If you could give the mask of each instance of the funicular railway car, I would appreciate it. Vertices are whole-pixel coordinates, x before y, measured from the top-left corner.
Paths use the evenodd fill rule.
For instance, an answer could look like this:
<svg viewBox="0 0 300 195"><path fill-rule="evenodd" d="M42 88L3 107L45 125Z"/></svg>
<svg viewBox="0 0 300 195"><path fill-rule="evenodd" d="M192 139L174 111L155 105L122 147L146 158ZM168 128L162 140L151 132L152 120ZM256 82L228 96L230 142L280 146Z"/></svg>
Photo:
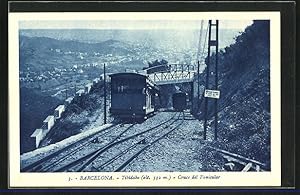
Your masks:
<svg viewBox="0 0 300 195"><path fill-rule="evenodd" d="M186 109L187 107L187 97L188 95L186 93L182 92L178 92L174 94L173 94L172 98L173 108L178 111L182 111Z"/></svg>
<svg viewBox="0 0 300 195"><path fill-rule="evenodd" d="M157 96L159 89L146 75L135 73L130 73L118 73L110 75L111 79L111 102L110 113L114 116L121 118L129 118L146 119L149 115L154 114L155 108L155 96Z"/></svg>

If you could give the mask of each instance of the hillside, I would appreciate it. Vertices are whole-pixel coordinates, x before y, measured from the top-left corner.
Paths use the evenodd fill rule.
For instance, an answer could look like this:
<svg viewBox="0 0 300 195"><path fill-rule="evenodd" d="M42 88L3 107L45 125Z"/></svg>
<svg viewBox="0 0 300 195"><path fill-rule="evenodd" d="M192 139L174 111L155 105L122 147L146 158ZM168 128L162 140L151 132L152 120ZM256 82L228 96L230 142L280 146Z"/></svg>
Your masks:
<svg viewBox="0 0 300 195"><path fill-rule="evenodd" d="M20 58L20 87L21 99L20 103L21 111L21 153L34 149L34 144L30 138L30 136L36 128L39 128L45 118L52 113L56 106L68 96L72 96L76 91L84 86L93 79L100 76L102 72L103 63L109 62L108 71L111 72L122 70L128 67L136 68L137 66L143 67L142 61L135 60L129 55L133 55L133 46L123 42L110 39L99 43L85 43L77 41L72 41L60 40L44 37L32 37L20 36L20 46L19 50Z"/></svg>
<svg viewBox="0 0 300 195"><path fill-rule="evenodd" d="M182 29L174 31L173 29L132 29L128 30L124 29L20 29L20 35L30 37L46 37L55 39L60 40L70 40L83 42L90 43L99 43L111 39L118 40L122 42L138 43L139 44L159 48L169 49L173 47L181 48L185 47L190 49L197 48L198 41L199 37L199 29ZM220 47L222 48L233 43L233 38L238 34L239 30L235 29L220 29Z"/></svg>
<svg viewBox="0 0 300 195"><path fill-rule="evenodd" d="M44 119L50 114L52 114L57 105L58 105L62 102L60 100L44 95L34 89L22 88L20 90L20 117L21 119L20 124L21 128L20 131L20 135L21 140L20 149L21 153L22 153L35 149L35 144L34 140L30 138L31 134L35 131L36 128L40 128Z"/></svg>
<svg viewBox="0 0 300 195"><path fill-rule="evenodd" d="M23 49L30 48L34 48L38 51L48 50L52 48L53 49L59 49L63 52L64 51L83 52L92 53L90 52L110 53L114 52L119 54L124 53L130 52L129 50L130 45L126 44L126 43L115 40L110 39L99 43L88 43L76 41L66 40L59 40L51 38L43 37L32 37L20 36L20 42L19 40L20 48Z"/></svg>
<svg viewBox="0 0 300 195"><path fill-rule="evenodd" d="M219 88L221 92L221 96L218 102L219 122L218 142L213 144L225 149L266 163L270 163L270 58L269 21L254 21L253 25L249 26L241 35L236 38L236 43L219 52ZM213 106L213 101L209 99L209 107L208 111L210 120L209 131L213 131L214 127ZM204 83L206 69L202 75L202 83ZM213 88L214 84L211 80L208 88ZM199 110L204 110L204 100ZM203 119L204 113L200 111L200 119ZM211 57L212 62L215 57ZM212 66L211 70L215 70Z"/></svg>
<svg viewBox="0 0 300 195"><path fill-rule="evenodd" d="M62 116L55 124L42 142L41 147L60 141L69 137L77 134L86 130L103 125L103 118L104 92L103 88L104 84L103 82L99 82L92 87L89 94L84 94L81 96L75 96L71 104L66 107L66 111L62 115ZM107 115L107 122L111 121L110 117Z"/></svg>
<svg viewBox="0 0 300 195"><path fill-rule="evenodd" d="M23 71L27 70L28 67L33 71L40 71L51 70L55 68L63 68L65 69L70 68L77 64L85 64L99 61L100 56L107 55L107 54L114 55L118 55L127 56L128 54L132 54L132 46L123 42L118 41L114 40L107 40L103 42L99 43L86 43L77 41L73 41L59 40L51 38L43 37L32 37L20 36L19 42L20 48L20 70Z"/></svg>

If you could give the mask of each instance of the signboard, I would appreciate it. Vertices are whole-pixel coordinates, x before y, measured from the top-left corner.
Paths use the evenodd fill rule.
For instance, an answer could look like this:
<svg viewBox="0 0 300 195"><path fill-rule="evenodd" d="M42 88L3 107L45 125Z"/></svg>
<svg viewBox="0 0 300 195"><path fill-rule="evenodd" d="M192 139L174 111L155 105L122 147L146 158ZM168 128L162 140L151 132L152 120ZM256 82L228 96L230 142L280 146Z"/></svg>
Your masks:
<svg viewBox="0 0 300 195"><path fill-rule="evenodd" d="M220 98L220 91L218 90L210 90L206 89L204 95L204 97L206 97L218 99Z"/></svg>

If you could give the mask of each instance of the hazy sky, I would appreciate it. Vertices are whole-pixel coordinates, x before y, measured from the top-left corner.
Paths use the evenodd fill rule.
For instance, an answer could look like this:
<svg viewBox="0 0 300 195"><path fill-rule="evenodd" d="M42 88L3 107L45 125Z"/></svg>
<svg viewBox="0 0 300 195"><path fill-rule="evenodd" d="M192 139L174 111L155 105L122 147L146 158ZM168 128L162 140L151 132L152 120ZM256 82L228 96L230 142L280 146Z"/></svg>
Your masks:
<svg viewBox="0 0 300 195"><path fill-rule="evenodd" d="M200 29L201 21L197 20L151 20L143 21L139 20L133 21L125 20L121 21L115 20L89 21L87 20L65 21L59 20L53 21L55 20L49 21L30 21L19 21L19 29ZM219 29L237 29L243 31L247 26L252 24L252 20L219 20ZM209 21L204 20L204 27L206 27Z"/></svg>

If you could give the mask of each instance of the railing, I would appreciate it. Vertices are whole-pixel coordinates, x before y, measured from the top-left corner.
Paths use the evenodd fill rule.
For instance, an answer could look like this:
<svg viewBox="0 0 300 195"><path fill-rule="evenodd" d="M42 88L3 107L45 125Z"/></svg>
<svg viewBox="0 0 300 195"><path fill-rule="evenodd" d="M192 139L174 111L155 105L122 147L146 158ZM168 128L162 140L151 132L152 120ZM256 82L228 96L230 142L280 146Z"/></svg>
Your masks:
<svg viewBox="0 0 300 195"><path fill-rule="evenodd" d="M196 69L194 65L186 64L169 64L170 68L170 71L173 72L181 72L179 71L183 72L185 71L190 72L194 72Z"/></svg>
<svg viewBox="0 0 300 195"><path fill-rule="evenodd" d="M150 79L156 83L159 84L167 83L186 82L190 82L193 80L195 72L195 66L184 64L169 64L168 67L168 71L160 72L155 72L148 74Z"/></svg>
<svg viewBox="0 0 300 195"><path fill-rule="evenodd" d="M185 71L190 72L194 72L196 69L194 65L186 64L169 64L167 65L162 65L154 66L143 70L146 71L148 75L149 74L156 72L177 72L181 71L181 72Z"/></svg>

